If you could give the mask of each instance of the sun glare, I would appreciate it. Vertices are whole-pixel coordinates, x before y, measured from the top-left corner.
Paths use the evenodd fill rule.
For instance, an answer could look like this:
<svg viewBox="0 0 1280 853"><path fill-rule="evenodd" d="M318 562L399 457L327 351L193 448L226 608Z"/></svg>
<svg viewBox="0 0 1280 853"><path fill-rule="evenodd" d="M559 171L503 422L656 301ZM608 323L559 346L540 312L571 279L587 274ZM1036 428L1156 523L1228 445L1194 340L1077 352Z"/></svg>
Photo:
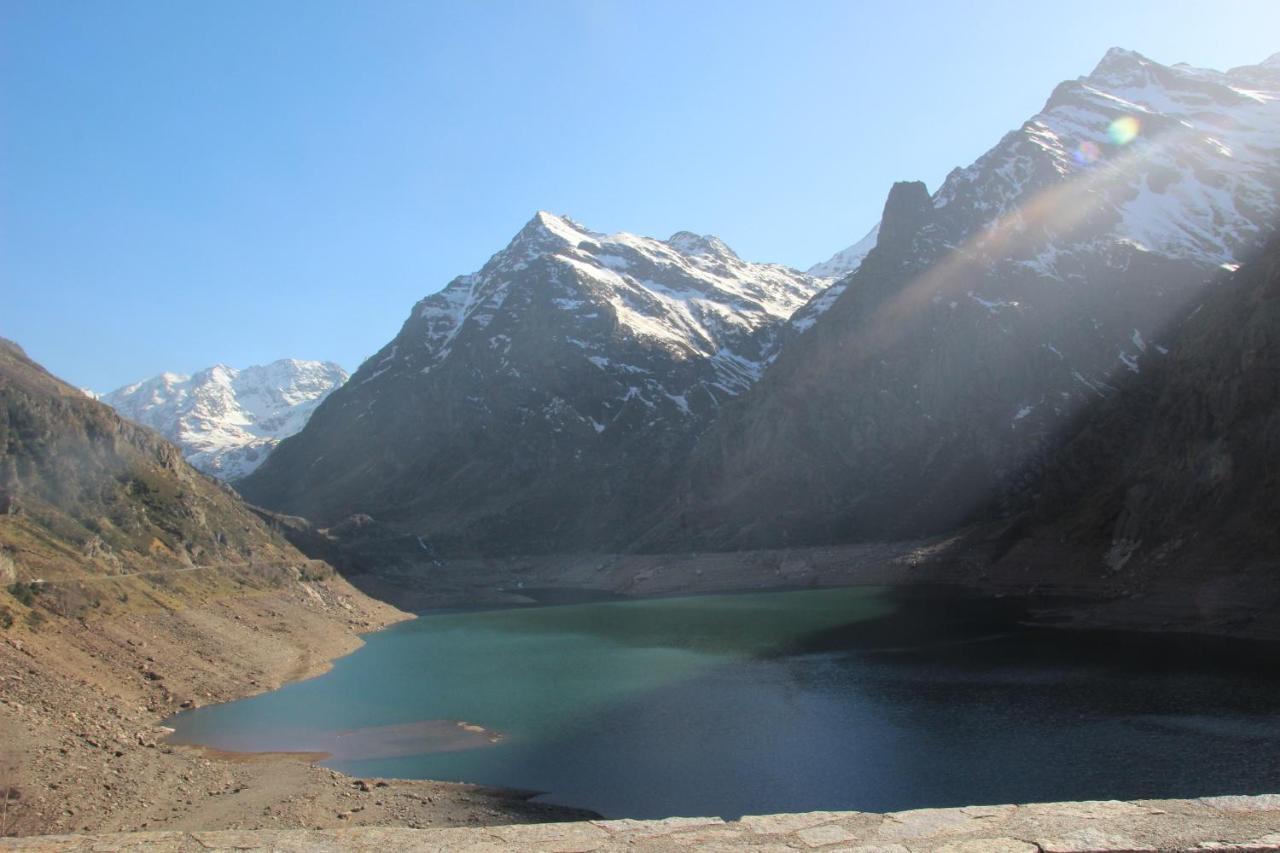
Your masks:
<svg viewBox="0 0 1280 853"><path fill-rule="evenodd" d="M1129 144L1139 135L1141 128L1139 120L1135 116L1126 115L1113 120L1110 124L1107 131L1108 138L1114 145L1121 146Z"/></svg>

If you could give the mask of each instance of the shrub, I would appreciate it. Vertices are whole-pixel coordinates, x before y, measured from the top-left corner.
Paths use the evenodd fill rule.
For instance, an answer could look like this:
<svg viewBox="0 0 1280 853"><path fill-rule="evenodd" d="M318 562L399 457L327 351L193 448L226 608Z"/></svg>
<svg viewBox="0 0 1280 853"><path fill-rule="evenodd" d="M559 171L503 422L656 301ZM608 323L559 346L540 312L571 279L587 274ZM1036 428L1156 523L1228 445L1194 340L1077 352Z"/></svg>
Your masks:
<svg viewBox="0 0 1280 853"><path fill-rule="evenodd" d="M322 564L319 566L304 566L299 569L299 580L305 582L314 582L323 581L331 577L332 573L326 565Z"/></svg>
<svg viewBox="0 0 1280 853"><path fill-rule="evenodd" d="M12 584L8 587L8 592L22 605L29 608L34 606L35 599L41 590L41 585L33 583L25 583L20 581Z"/></svg>

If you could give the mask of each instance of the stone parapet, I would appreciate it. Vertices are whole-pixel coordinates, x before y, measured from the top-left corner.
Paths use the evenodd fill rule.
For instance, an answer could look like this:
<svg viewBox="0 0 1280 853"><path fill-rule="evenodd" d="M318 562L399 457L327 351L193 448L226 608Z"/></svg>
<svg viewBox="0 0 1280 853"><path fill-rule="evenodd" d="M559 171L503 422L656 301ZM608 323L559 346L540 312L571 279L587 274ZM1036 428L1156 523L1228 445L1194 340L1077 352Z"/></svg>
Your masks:
<svg viewBox="0 0 1280 853"><path fill-rule="evenodd" d="M135 833L52 836L0 839L0 850L48 853L204 853L208 851L269 851L319 853L326 851L445 851L452 853L515 850L579 853L591 851L839 850L860 853L1084 853L1088 851L1161 851L1184 850L1280 851L1280 794L1171 800L1101 801L913 810L886 814L839 811L751 816L727 822L717 818L671 818L663 820L601 820L565 823L434 829L367 827L333 830L277 830Z"/></svg>

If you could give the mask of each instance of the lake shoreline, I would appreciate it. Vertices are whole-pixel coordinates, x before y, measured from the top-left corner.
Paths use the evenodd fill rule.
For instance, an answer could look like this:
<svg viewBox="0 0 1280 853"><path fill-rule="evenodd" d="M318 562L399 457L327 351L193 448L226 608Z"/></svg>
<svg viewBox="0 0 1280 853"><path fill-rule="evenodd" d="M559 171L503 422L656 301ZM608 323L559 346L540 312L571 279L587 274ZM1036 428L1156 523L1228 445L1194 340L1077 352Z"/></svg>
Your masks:
<svg viewBox="0 0 1280 853"><path fill-rule="evenodd" d="M680 596L875 586L947 590L959 595L1044 602L1028 617L1037 624L1068 629L1204 635L1280 642L1280 608L1243 588L1171 578L1166 585L1140 589L1100 567L1087 574L1079 568L1093 557L1056 544L1040 565L1012 567L979 557L961 535L923 540L718 553L602 554L478 558L445 558L424 562L413 552L389 551L386 570L348 574L349 580L368 595L411 612L521 606L548 603L549 594L634 600Z"/></svg>
<svg viewBox="0 0 1280 853"><path fill-rule="evenodd" d="M0 644L0 752L3 789L12 791L0 835L38 835L76 831L264 829L363 825L438 826L576 819L592 816L583 810L531 802L529 792L450 783L356 779L316 765L311 754L218 756L193 748L167 744L165 722L183 707L212 706L266 693L325 674L335 662L362 647L368 634L415 617L365 596L339 577L267 590L231 593L217 587L178 610L117 604L115 612L81 621L51 616L40 629L9 633Z"/></svg>
<svg viewBox="0 0 1280 853"><path fill-rule="evenodd" d="M154 745L164 738L158 729L168 715L129 704L147 701L145 689L130 688L139 698L110 700L96 707L82 701L54 701L61 710L78 710L70 725L39 710L50 698L13 690L0 708L0 723L11 725L42 755L29 763L42 769L36 781L22 782L25 800L18 811L29 811L33 805L43 816L20 817L16 827L23 835L90 826L94 830L137 829L141 825L214 830L233 827L343 825L423 825L423 821L561 820L582 814L583 810L530 802L528 791L412 780L355 780L314 765L313 756L251 756L246 760L213 760L180 747L167 754ZM386 579L356 574L349 579L367 595L424 610L529 607L579 589L588 599L633 600L791 589L891 586L900 595L930 594L1040 602L1030 623L1038 627L1102 634L1115 631L1273 642L1280 634L1267 623L1219 623L1194 618L1198 614L1155 606L1100 583L1100 589L1066 584L1019 584L1006 578L959 582L947 564L933 556L945 548L946 540L746 553L446 561L428 568L441 583L426 597L404 585L425 579L403 569ZM315 677L364 643L355 632L373 631L412 617L373 602L338 581L315 585L352 639L318 649L298 646L298 653L277 664L271 655L251 656L231 666L232 681L222 682L196 704L236 700ZM85 627L50 625L44 632L0 648L13 673L63 654L78 662L86 649L125 683L149 651L168 680L140 684L181 698L181 668L166 647L127 644L127 631L89 638ZM237 637L234 644L214 643L221 650L241 642L236 632L253 623L279 624L281 614L298 614L298 597L213 603L220 630ZM222 796L254 784L253 806L227 809L225 800L204 816L210 804L184 794L181 779L207 780L209 792ZM333 808L309 809L305 815L286 803L289 789L320 791ZM144 779L169 779L152 786L144 803L127 786L110 786L119 768ZM360 804L385 791L378 782L396 786L397 813L374 814ZM93 769L57 791L43 791L58 773L48 767L70 766L71 759ZM190 628L213 629L212 614L167 620ZM120 633L111 642L127 652L125 659L102 643L103 638ZM681 578L693 578L692 590L680 587ZM43 757L67 751L60 761Z"/></svg>

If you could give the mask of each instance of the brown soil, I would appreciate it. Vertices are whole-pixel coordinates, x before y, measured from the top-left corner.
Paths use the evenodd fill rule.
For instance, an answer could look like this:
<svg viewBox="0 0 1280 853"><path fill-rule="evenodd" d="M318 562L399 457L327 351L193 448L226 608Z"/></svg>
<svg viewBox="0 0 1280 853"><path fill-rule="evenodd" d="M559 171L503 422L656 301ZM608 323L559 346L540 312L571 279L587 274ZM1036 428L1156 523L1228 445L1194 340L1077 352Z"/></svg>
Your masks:
<svg viewBox="0 0 1280 853"><path fill-rule="evenodd" d="M527 802L528 794L444 783L351 778L310 764L314 754L221 755L197 748L167 745L161 721L182 708L231 700L324 672L331 660L360 646L358 635L409 617L360 593L338 577L320 581L288 583L275 588L229 591L217 585L187 596L190 605L133 604L77 619L52 616L36 627L22 621L0 634L0 793L0 835L175 829L185 830L342 827L355 825L446 826L581 818L588 813Z"/></svg>

